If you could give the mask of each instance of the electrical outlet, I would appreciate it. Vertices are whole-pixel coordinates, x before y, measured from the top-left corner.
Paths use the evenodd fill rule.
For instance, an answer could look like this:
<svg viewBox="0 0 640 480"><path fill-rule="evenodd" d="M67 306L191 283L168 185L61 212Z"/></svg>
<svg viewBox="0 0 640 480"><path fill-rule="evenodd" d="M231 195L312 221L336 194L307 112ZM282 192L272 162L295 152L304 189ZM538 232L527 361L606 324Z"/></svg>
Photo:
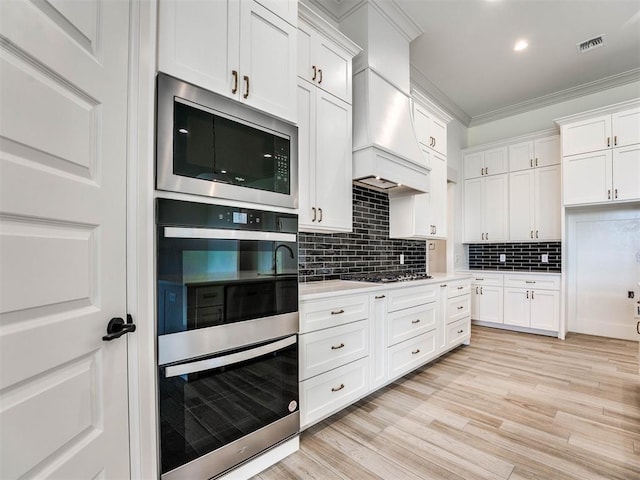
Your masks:
<svg viewBox="0 0 640 480"><path fill-rule="evenodd" d="M506 262L506 254L500 254L499 257L499 262L503 263Z"/></svg>
<svg viewBox="0 0 640 480"><path fill-rule="evenodd" d="M399 260L400 264L400 265L404 265L404 254L400 254Z"/></svg>
<svg viewBox="0 0 640 480"><path fill-rule="evenodd" d="M547 263L549 262L548 255L549 254L542 254L541 257L541 263Z"/></svg>

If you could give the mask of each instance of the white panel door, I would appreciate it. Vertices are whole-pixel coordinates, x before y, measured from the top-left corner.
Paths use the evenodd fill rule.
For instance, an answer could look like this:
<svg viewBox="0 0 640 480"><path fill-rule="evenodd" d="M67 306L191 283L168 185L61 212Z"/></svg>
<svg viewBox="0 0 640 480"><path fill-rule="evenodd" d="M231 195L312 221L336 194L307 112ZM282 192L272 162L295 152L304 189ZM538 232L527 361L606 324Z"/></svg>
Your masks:
<svg viewBox="0 0 640 480"><path fill-rule="evenodd" d="M316 35L316 40L314 54L314 64L318 70L316 81L317 85L324 90L349 103L351 103L352 96L351 83L351 55L349 54L321 35Z"/></svg>
<svg viewBox="0 0 640 480"><path fill-rule="evenodd" d="M640 144L640 108L636 108L614 114L612 115L612 128L614 137L612 146L619 147L636 144Z"/></svg>
<svg viewBox="0 0 640 480"><path fill-rule="evenodd" d="M432 115L431 119L430 130L430 134L433 140L432 148L443 155L447 155L447 124L443 121Z"/></svg>
<svg viewBox="0 0 640 480"><path fill-rule="evenodd" d="M530 290L525 290L517 288L504 287L504 324L526 327L530 327Z"/></svg>
<svg viewBox="0 0 640 480"><path fill-rule="evenodd" d="M613 196L613 200L636 200L640 199L640 144L613 149L613 187L614 191Z"/></svg>
<svg viewBox="0 0 640 480"><path fill-rule="evenodd" d="M508 172L508 151L507 147L502 147L493 149L484 152L484 175L494 175Z"/></svg>
<svg viewBox="0 0 640 480"><path fill-rule="evenodd" d="M573 205L605 202L611 199L611 163L612 153L610 149L598 152L589 153L563 158L563 169L562 173L564 197L564 205Z"/></svg>
<svg viewBox="0 0 640 480"><path fill-rule="evenodd" d="M566 156L602 150L611 146L611 115L605 115L581 121L563 126L561 130L562 146L562 157Z"/></svg>
<svg viewBox="0 0 640 480"><path fill-rule="evenodd" d="M464 226L465 224L464 236L465 242L470 243L478 242L484 240L483 206L483 197L484 179L479 178L464 181Z"/></svg>
<svg viewBox="0 0 640 480"><path fill-rule="evenodd" d="M128 409L126 337L109 342L102 341L109 318L126 316L125 258L127 98L129 15L129 1L90 1L74 2L0 1L0 170L0 468L0 478L129 479Z"/></svg>
<svg viewBox="0 0 640 480"><path fill-rule="evenodd" d="M552 331L558 331L559 327L560 295L558 291L544 290L532 290L530 296L530 328Z"/></svg>
<svg viewBox="0 0 640 480"><path fill-rule="evenodd" d="M524 241L533 240L535 228L534 222L535 214L535 197L534 192L535 186L534 182L535 178L534 169L509 173L509 241Z"/></svg>
<svg viewBox="0 0 640 480"><path fill-rule="evenodd" d="M298 121L298 150L299 172L299 227L303 231L305 226L312 226L316 219L314 214L315 204L315 189L316 183L315 166L316 132L315 123L316 119L315 100L316 87L303 80L299 80L297 95Z"/></svg>
<svg viewBox="0 0 640 480"><path fill-rule="evenodd" d="M429 226L433 225L433 231L429 228L428 233L431 237L446 238L447 234L447 179L446 181L447 169L446 158L434 152L430 161L431 170L430 179L430 192L427 194L429 199L427 217L421 221L426 220Z"/></svg>
<svg viewBox="0 0 640 480"><path fill-rule="evenodd" d="M503 323L503 287L483 286L480 286L479 307L479 314L478 319L482 321L497 323Z"/></svg>
<svg viewBox="0 0 640 480"><path fill-rule="evenodd" d="M509 145L508 149L509 163L509 171L512 172L520 170L526 170L535 166L533 161L534 157L534 145L533 141L527 141L516 144Z"/></svg>
<svg viewBox="0 0 640 480"><path fill-rule="evenodd" d="M560 143L560 139L558 135L542 138L534 140L534 167L542 167L560 164L561 162Z"/></svg>
<svg viewBox="0 0 640 480"><path fill-rule="evenodd" d="M509 193L508 188L508 174L489 176L484 179L483 208L485 239L491 242L504 241L508 239L508 197Z"/></svg>
<svg viewBox="0 0 640 480"><path fill-rule="evenodd" d="M477 153L466 154L463 156L463 160L464 180L468 179L480 177L484 174L484 152L475 152Z"/></svg>
<svg viewBox="0 0 640 480"><path fill-rule="evenodd" d="M430 147L430 133L429 129L430 123L429 113L420 105L414 102L413 109L413 114L414 128L418 142L425 147ZM480 176L479 169L478 170L478 175L472 175L475 176ZM472 177L464 177L468 179Z"/></svg>
<svg viewBox="0 0 640 480"><path fill-rule="evenodd" d="M534 221L535 227L534 237L537 239L548 240L561 240L561 212L562 208L561 197L561 178L560 165L555 165L547 167L535 169L535 193L534 197L535 213Z"/></svg>

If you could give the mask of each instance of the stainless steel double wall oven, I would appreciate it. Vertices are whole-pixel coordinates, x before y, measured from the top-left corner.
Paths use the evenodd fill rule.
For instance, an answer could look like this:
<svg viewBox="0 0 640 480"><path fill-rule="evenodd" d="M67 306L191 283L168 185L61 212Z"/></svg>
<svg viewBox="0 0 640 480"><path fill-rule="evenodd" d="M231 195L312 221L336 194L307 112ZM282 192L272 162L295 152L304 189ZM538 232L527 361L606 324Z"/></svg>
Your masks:
<svg viewBox="0 0 640 480"><path fill-rule="evenodd" d="M297 215L288 213L211 203L200 203L196 195L291 208L297 206L296 152L297 148L295 128L218 96L161 74L158 79L157 189L192 194L191 201L165 198L156 199L157 233L157 309L160 454L162 479L210 479L299 433L298 382L298 280Z"/></svg>

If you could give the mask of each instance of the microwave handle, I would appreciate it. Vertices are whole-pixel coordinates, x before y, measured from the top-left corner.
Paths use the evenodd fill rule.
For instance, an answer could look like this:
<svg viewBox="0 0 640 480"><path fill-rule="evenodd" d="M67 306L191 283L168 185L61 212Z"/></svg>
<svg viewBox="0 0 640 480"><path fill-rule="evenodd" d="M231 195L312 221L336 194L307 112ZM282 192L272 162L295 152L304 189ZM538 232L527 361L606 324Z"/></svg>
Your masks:
<svg viewBox="0 0 640 480"><path fill-rule="evenodd" d="M179 376L191 373L196 373L226 366L245 361L271 353L289 346L296 343L297 339L296 334L291 336L259 347L215 358L166 367L165 370L165 377L168 378Z"/></svg>
<svg viewBox="0 0 640 480"><path fill-rule="evenodd" d="M271 241L286 242L296 242L297 238L295 233L270 232L266 231L235 230L225 229L198 228L182 227L164 227L164 232L165 238L203 239L243 240Z"/></svg>

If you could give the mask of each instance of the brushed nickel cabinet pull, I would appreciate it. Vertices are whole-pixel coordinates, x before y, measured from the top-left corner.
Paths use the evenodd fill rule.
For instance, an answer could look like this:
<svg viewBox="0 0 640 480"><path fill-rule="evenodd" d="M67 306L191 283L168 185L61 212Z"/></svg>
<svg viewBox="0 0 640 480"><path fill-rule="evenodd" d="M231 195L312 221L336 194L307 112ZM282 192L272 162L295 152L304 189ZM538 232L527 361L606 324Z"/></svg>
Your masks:
<svg viewBox="0 0 640 480"><path fill-rule="evenodd" d="M488 232L486 232L485 237L486 240L489 240L489 237Z"/></svg>
<svg viewBox="0 0 640 480"><path fill-rule="evenodd" d="M464 288L464 286L458 286L457 289L460 290Z"/></svg>
<svg viewBox="0 0 640 480"><path fill-rule="evenodd" d="M488 175L488 167L485 167L485 175Z"/></svg>
<svg viewBox="0 0 640 480"><path fill-rule="evenodd" d="M531 230L530 233L530 238L533 239L533 230Z"/></svg>
<svg viewBox="0 0 640 480"><path fill-rule="evenodd" d="M419 319L418 319L411 321L412 324L416 324L421 322L421 320Z"/></svg>
<svg viewBox="0 0 640 480"><path fill-rule="evenodd" d="M539 237L539 232L537 229L535 232L535 238L538 239Z"/></svg>
<svg viewBox="0 0 640 480"><path fill-rule="evenodd" d="M313 71L312 81L315 81L317 77L317 68L314 64L312 67Z"/></svg>
<svg viewBox="0 0 640 480"><path fill-rule="evenodd" d="M464 306L458 306L457 309L460 310L464 308Z"/></svg>
<svg viewBox="0 0 640 480"><path fill-rule="evenodd" d="M614 189L614 198L617 199L618 197L618 189L616 189L618 188Z"/></svg>
<svg viewBox="0 0 640 480"><path fill-rule="evenodd" d="M232 93L235 94L237 93L238 89L238 73L236 70L232 70L233 82Z"/></svg>
<svg viewBox="0 0 640 480"><path fill-rule="evenodd" d="M318 208L319 213L319 217L318 221L319 223L322 222L323 216L323 212L321 208Z"/></svg>
<svg viewBox="0 0 640 480"><path fill-rule="evenodd" d="M617 146L617 136L614 136L614 146Z"/></svg>
<svg viewBox="0 0 640 480"><path fill-rule="evenodd" d="M483 295L483 288L481 285L480 290L480 294Z"/></svg>
<svg viewBox="0 0 640 480"><path fill-rule="evenodd" d="M374 297L376 298L374 299L383 299L387 297L384 295L378 295Z"/></svg>
<svg viewBox="0 0 640 480"><path fill-rule="evenodd" d="M411 352L413 356L414 355L420 353L420 349L416 349L416 350Z"/></svg>
<svg viewBox="0 0 640 480"><path fill-rule="evenodd" d="M250 89L250 84L249 77L245 75L243 77L245 84L245 92L243 96L244 99L247 99L249 95Z"/></svg>
<svg viewBox="0 0 640 480"><path fill-rule="evenodd" d="M481 235L483 241L485 239L484 236L484 231Z"/></svg>
<svg viewBox="0 0 640 480"><path fill-rule="evenodd" d="M608 147L612 146L610 144L610 137L607 137L607 147Z"/></svg>
<svg viewBox="0 0 640 480"><path fill-rule="evenodd" d="M440 287L443 288L449 286L446 284L441 284Z"/></svg>
<svg viewBox="0 0 640 480"><path fill-rule="evenodd" d="M480 293L478 291L479 287L476 286L475 291L476 294Z"/></svg>
<svg viewBox="0 0 640 480"><path fill-rule="evenodd" d="M608 193L608 199L611 199L611 191L609 188Z"/></svg>
<svg viewBox="0 0 640 480"><path fill-rule="evenodd" d="M531 299L534 300L534 291L531 291Z"/></svg>
<svg viewBox="0 0 640 480"><path fill-rule="evenodd" d="M535 158L535 165L537 168L538 164L538 158Z"/></svg>
<svg viewBox="0 0 640 480"><path fill-rule="evenodd" d="M526 294L526 298L529 299L529 292L527 289Z"/></svg>
<svg viewBox="0 0 640 480"><path fill-rule="evenodd" d="M323 80L323 73L322 69L318 69L319 75L318 85L319 84L321 84Z"/></svg>
<svg viewBox="0 0 640 480"><path fill-rule="evenodd" d="M464 330L458 330L458 332L456 333L460 334L464 332Z"/></svg>
<svg viewBox="0 0 640 480"><path fill-rule="evenodd" d="M312 207L313 216L312 218L312 222L315 222L316 220L316 208L314 207Z"/></svg>
<svg viewBox="0 0 640 480"><path fill-rule="evenodd" d="M333 315L336 315L344 313L344 309L339 309L341 310L331 311L332 316Z"/></svg>
<svg viewBox="0 0 640 480"><path fill-rule="evenodd" d="M530 167L533 167L533 159L531 159L530 162Z"/></svg>
<svg viewBox="0 0 640 480"><path fill-rule="evenodd" d="M345 344L341 342L339 345L335 346L331 346L332 351L333 350L337 350L342 348L346 345Z"/></svg>
<svg viewBox="0 0 640 480"><path fill-rule="evenodd" d="M332 387L331 391L334 392L336 392L341 390L346 387L345 386L342 382L339 387Z"/></svg>

